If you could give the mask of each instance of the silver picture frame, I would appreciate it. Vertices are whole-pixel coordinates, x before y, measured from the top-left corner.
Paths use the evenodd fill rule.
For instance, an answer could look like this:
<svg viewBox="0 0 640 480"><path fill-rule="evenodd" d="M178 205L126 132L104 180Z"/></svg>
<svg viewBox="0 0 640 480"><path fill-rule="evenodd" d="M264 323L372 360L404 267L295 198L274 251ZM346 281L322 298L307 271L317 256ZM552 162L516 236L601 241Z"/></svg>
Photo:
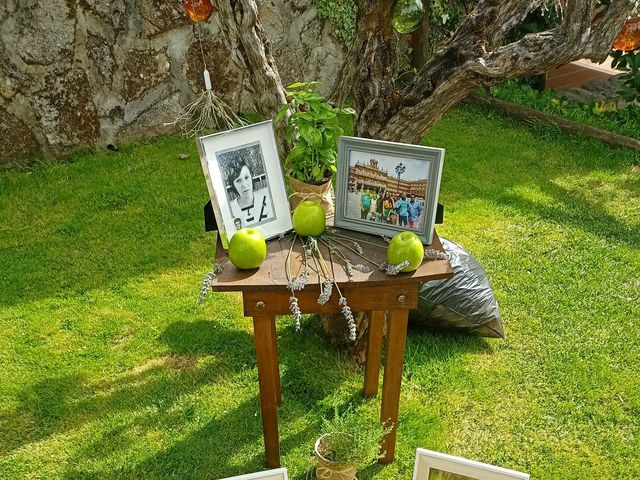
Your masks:
<svg viewBox="0 0 640 480"><path fill-rule="evenodd" d="M471 460L425 449L418 448L416 452L413 480L530 480L529 474Z"/></svg>
<svg viewBox="0 0 640 480"><path fill-rule="evenodd" d="M251 125L200 137L196 141L205 178L215 217L222 246L226 249L235 232L244 227L257 228L268 240L290 230L292 226L289 204L274 134L272 120Z"/></svg>
<svg viewBox="0 0 640 480"><path fill-rule="evenodd" d="M339 138L338 153L338 169L336 179L336 195L335 226L361 232L391 237L399 232L409 230L415 232L425 244L431 244L433 237L445 150L440 148L344 136Z"/></svg>

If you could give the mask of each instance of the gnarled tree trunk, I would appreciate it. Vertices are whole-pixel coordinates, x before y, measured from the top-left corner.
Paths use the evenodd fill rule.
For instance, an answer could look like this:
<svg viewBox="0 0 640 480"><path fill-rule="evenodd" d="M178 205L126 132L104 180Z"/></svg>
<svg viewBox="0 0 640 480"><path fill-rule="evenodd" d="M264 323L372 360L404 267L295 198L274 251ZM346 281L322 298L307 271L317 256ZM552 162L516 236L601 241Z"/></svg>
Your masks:
<svg viewBox="0 0 640 480"><path fill-rule="evenodd" d="M615 36L636 5L634 0L614 0L596 16L592 0L565 0L562 5L564 13L563 23L557 29L527 35L515 42L504 44L507 34L522 22L528 13L541 6L542 0L481 0L474 11L464 20L450 41L422 67L410 85L401 91L394 88L394 78L397 55L389 52L398 45L392 38L393 32L389 33L392 0L380 1L360 0L356 39L350 51L333 92L333 97L337 102L350 97L359 113L355 130L359 136L412 143L417 143L425 132L454 105L469 95L476 87L493 85L510 78L544 72L552 67L582 58L600 61L605 59Z"/></svg>
<svg viewBox="0 0 640 480"><path fill-rule="evenodd" d="M514 77L542 73L552 67L583 58L601 61L606 58L613 40L625 20L639 6L635 0L612 0L608 6L601 5L596 16L594 0L559 0L564 14L563 23L556 29L527 35L517 41L505 44L506 35L524 20L527 14L541 6L544 0L480 0L475 8L462 23L450 41L420 69L412 82L402 90L396 87L398 40L390 19L393 0L356 0L358 12L356 37L331 91L331 99L340 104L349 98L357 113L355 132L358 136L413 143L417 143L425 132L452 107L480 86L490 86ZM239 52L238 60L247 70L257 109L264 116L273 117L279 105L285 102L285 94L271 51L271 46L259 22L255 0L218 0L221 26L232 49Z"/></svg>

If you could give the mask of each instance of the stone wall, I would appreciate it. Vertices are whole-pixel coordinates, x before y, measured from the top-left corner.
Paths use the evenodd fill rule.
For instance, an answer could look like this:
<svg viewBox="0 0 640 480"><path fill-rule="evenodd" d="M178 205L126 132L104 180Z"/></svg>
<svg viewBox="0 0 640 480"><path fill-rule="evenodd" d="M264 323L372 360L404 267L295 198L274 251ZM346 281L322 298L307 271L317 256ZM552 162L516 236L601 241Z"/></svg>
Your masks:
<svg viewBox="0 0 640 480"><path fill-rule="evenodd" d="M0 136L0 165L40 152L49 155L60 155L82 147L93 146L99 148L169 132L162 124L169 121L204 88L202 77L203 66L196 34L201 35L206 60L216 93L232 106L242 111L250 111L253 107L246 88L248 81L235 51L231 51L221 36L216 13L204 24L193 25L184 15L181 0L0 0ZM319 80L332 84L346 51L332 32L332 27L317 17L313 0L258 0L261 21L272 41L279 71L285 85L302 80Z"/></svg>

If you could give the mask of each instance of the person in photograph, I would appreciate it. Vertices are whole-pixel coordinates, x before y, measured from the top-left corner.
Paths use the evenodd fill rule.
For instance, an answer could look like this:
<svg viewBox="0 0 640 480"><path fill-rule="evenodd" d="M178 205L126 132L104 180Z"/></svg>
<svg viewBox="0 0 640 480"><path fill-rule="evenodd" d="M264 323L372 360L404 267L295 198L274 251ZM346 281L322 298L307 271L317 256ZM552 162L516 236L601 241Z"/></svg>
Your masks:
<svg viewBox="0 0 640 480"><path fill-rule="evenodd" d="M386 195L383 202L383 221L387 223L390 223L390 215L393 208L393 202L390 195Z"/></svg>
<svg viewBox="0 0 640 480"><path fill-rule="evenodd" d="M410 228L415 229L417 228L417 222L419 217L422 210L422 207L419 202L416 201L414 195L412 195L408 206L408 224Z"/></svg>
<svg viewBox="0 0 640 480"><path fill-rule="evenodd" d="M369 211L367 218L371 221L375 221L376 219L377 205L377 194L372 192L371 193L371 203Z"/></svg>
<svg viewBox="0 0 640 480"><path fill-rule="evenodd" d="M398 222L399 226L404 227L402 226L407 226L408 222L408 210L409 202L406 198L406 194L401 194L400 198L396 201L394 206L397 212L398 218Z"/></svg>
<svg viewBox="0 0 640 480"><path fill-rule="evenodd" d="M360 194L361 219L365 220L368 216L372 201L370 195L368 191L363 189Z"/></svg>
<svg viewBox="0 0 640 480"><path fill-rule="evenodd" d="M241 221L241 225L248 226L259 223L273 216L271 200L269 196L268 188L254 190L254 181L252 172L246 160L241 158L231 160L227 166L227 172L226 185L233 187L237 195L229 204L232 217Z"/></svg>
<svg viewBox="0 0 640 480"><path fill-rule="evenodd" d="M235 219L234 217L234 223L236 230L240 230L242 227L242 221L240 218L236 217Z"/></svg>
<svg viewBox="0 0 640 480"><path fill-rule="evenodd" d="M376 201L376 221L381 222L383 221L384 211L384 193L381 189L378 193Z"/></svg>

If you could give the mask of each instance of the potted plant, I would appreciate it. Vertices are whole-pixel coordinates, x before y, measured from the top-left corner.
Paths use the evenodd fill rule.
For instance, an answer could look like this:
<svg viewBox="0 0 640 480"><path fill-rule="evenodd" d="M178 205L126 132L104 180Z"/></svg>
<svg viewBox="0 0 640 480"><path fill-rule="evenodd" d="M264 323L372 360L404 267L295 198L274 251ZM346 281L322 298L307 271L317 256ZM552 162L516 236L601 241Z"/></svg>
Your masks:
<svg viewBox="0 0 640 480"><path fill-rule="evenodd" d="M345 413L341 415L336 411L332 420L323 420L323 428L324 434L315 442L316 477L320 479L327 480L353 480L358 472L382 458L384 454L381 450L381 444L383 437L391 431L392 426L385 426L377 421L373 421L350 409Z"/></svg>
<svg viewBox="0 0 640 480"><path fill-rule="evenodd" d="M287 175L293 192L292 199L292 209L305 199L320 201L328 215L334 212L333 201L331 197L332 187L331 179L337 170L337 140L352 123L355 112L352 108L337 108L330 105L317 89L324 85L319 82L300 82L288 86L286 92L288 102L280 108L275 122L286 121L285 139L290 149L284 161L284 168Z"/></svg>

